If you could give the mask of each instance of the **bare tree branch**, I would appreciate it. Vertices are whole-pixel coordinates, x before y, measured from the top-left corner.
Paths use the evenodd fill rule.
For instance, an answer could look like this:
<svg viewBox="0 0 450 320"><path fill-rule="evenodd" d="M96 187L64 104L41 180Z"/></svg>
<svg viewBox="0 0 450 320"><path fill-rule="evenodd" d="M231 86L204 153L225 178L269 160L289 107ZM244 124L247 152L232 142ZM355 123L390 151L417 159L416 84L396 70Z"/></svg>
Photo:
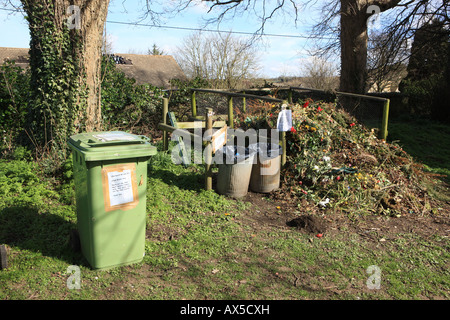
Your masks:
<svg viewBox="0 0 450 320"><path fill-rule="evenodd" d="M234 37L229 33L223 36L221 33L205 35L199 32L192 35L184 39L182 47L178 48L177 52L175 55L177 61L188 76L193 78L200 77L208 80L213 88L236 88L245 79L254 75L258 68L258 57L255 46L251 46L241 39Z"/></svg>

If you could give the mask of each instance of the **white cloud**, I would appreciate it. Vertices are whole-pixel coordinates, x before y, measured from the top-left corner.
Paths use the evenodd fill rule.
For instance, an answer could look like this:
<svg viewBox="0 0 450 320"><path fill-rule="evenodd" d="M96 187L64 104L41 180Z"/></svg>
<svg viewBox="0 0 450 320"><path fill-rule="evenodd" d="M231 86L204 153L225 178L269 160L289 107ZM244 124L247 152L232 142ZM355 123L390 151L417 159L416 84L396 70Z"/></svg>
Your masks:
<svg viewBox="0 0 450 320"><path fill-rule="evenodd" d="M209 6L207 5L205 1L199 0L194 0L191 2L195 5L193 6L192 6L190 10L194 13L199 14L205 14L209 10Z"/></svg>

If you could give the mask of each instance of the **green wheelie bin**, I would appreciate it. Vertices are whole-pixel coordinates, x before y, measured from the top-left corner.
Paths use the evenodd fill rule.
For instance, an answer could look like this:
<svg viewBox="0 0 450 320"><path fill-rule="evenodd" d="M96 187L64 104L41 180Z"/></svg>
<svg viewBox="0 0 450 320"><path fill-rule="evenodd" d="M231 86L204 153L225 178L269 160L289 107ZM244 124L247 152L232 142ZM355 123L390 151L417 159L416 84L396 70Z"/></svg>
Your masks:
<svg viewBox="0 0 450 320"><path fill-rule="evenodd" d="M118 131L110 132L93 132L74 135L69 138L68 144L72 151L77 213L77 222L76 239L71 241L77 241L82 253L93 269L105 269L140 262L143 258L145 251L147 172L148 161L152 155L156 154L156 147L152 145L146 137Z"/></svg>

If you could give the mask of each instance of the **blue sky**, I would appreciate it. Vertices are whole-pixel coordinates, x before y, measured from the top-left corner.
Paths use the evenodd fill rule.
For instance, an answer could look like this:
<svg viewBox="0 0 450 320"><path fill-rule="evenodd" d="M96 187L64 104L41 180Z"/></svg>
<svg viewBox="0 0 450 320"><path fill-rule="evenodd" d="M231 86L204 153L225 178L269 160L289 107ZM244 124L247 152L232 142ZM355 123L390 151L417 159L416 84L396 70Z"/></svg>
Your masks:
<svg viewBox="0 0 450 320"><path fill-rule="evenodd" d="M109 40L115 53L144 53L155 44L167 54L174 54L181 45L183 39L195 31L185 30L129 25L110 23L113 21L131 23L138 22L142 16L143 0L136 1L132 0L111 0L106 27ZM301 38L277 37L265 36L259 49L261 53L260 62L261 68L260 72L261 76L270 77L276 77L280 75L299 75L301 71L301 62L308 58L306 50L312 43ZM0 47L28 47L29 43L28 26L21 13L13 13L0 10L0 30L10 30L10 32L2 32L0 39ZM300 12L297 26L295 26L293 16L279 15L269 21L265 28L265 33L269 34L300 35L306 35L311 24L312 11L308 10L307 12ZM161 24L173 27L200 28L202 24L202 18L206 13L206 7L201 4L166 20ZM253 33L259 28L259 22L251 16L246 15L220 25L221 30ZM152 21L148 19L140 22L142 24L152 24ZM207 28L214 29L216 25L212 25Z"/></svg>

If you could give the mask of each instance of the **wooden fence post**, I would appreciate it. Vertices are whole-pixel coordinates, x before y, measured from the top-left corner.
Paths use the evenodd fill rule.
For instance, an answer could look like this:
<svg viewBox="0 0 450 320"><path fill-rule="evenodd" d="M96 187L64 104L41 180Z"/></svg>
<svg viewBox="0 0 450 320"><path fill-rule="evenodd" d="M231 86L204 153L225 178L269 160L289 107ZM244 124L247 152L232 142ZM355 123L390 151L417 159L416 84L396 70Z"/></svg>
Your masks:
<svg viewBox="0 0 450 320"><path fill-rule="evenodd" d="M228 125L230 128L234 128L234 119L233 102L233 98L232 96L228 96Z"/></svg>
<svg viewBox="0 0 450 320"><path fill-rule="evenodd" d="M208 190L212 190L212 143L210 138L206 143L205 152L204 151L205 157L205 189ZM213 119L212 114L213 116L213 112L212 108L206 108L206 115L205 117L206 121L205 128L206 136L210 136L211 139L212 137Z"/></svg>
<svg viewBox="0 0 450 320"><path fill-rule="evenodd" d="M196 93L193 89L191 95L191 106L192 116L195 117L197 116L196 98Z"/></svg>
<svg viewBox="0 0 450 320"><path fill-rule="evenodd" d="M281 167L283 167L286 163L286 154L287 150L286 137L286 132L282 131L280 133L280 137L282 149L281 163ZM289 102L285 100L283 100L282 105L284 104L289 105Z"/></svg>
<svg viewBox="0 0 450 320"><path fill-rule="evenodd" d="M388 126L389 108L390 100L388 99L386 99L384 103L383 112L382 124L381 131L381 138L385 140L385 142L388 134Z"/></svg>
<svg viewBox="0 0 450 320"><path fill-rule="evenodd" d="M162 118L163 124L167 124L168 106L168 102L170 101L166 98L163 98L163 107ZM168 150L168 135L167 131L163 130L163 150L166 151Z"/></svg>
<svg viewBox="0 0 450 320"><path fill-rule="evenodd" d="M286 163L286 132L280 132L280 136L282 148L281 166L283 167Z"/></svg>

